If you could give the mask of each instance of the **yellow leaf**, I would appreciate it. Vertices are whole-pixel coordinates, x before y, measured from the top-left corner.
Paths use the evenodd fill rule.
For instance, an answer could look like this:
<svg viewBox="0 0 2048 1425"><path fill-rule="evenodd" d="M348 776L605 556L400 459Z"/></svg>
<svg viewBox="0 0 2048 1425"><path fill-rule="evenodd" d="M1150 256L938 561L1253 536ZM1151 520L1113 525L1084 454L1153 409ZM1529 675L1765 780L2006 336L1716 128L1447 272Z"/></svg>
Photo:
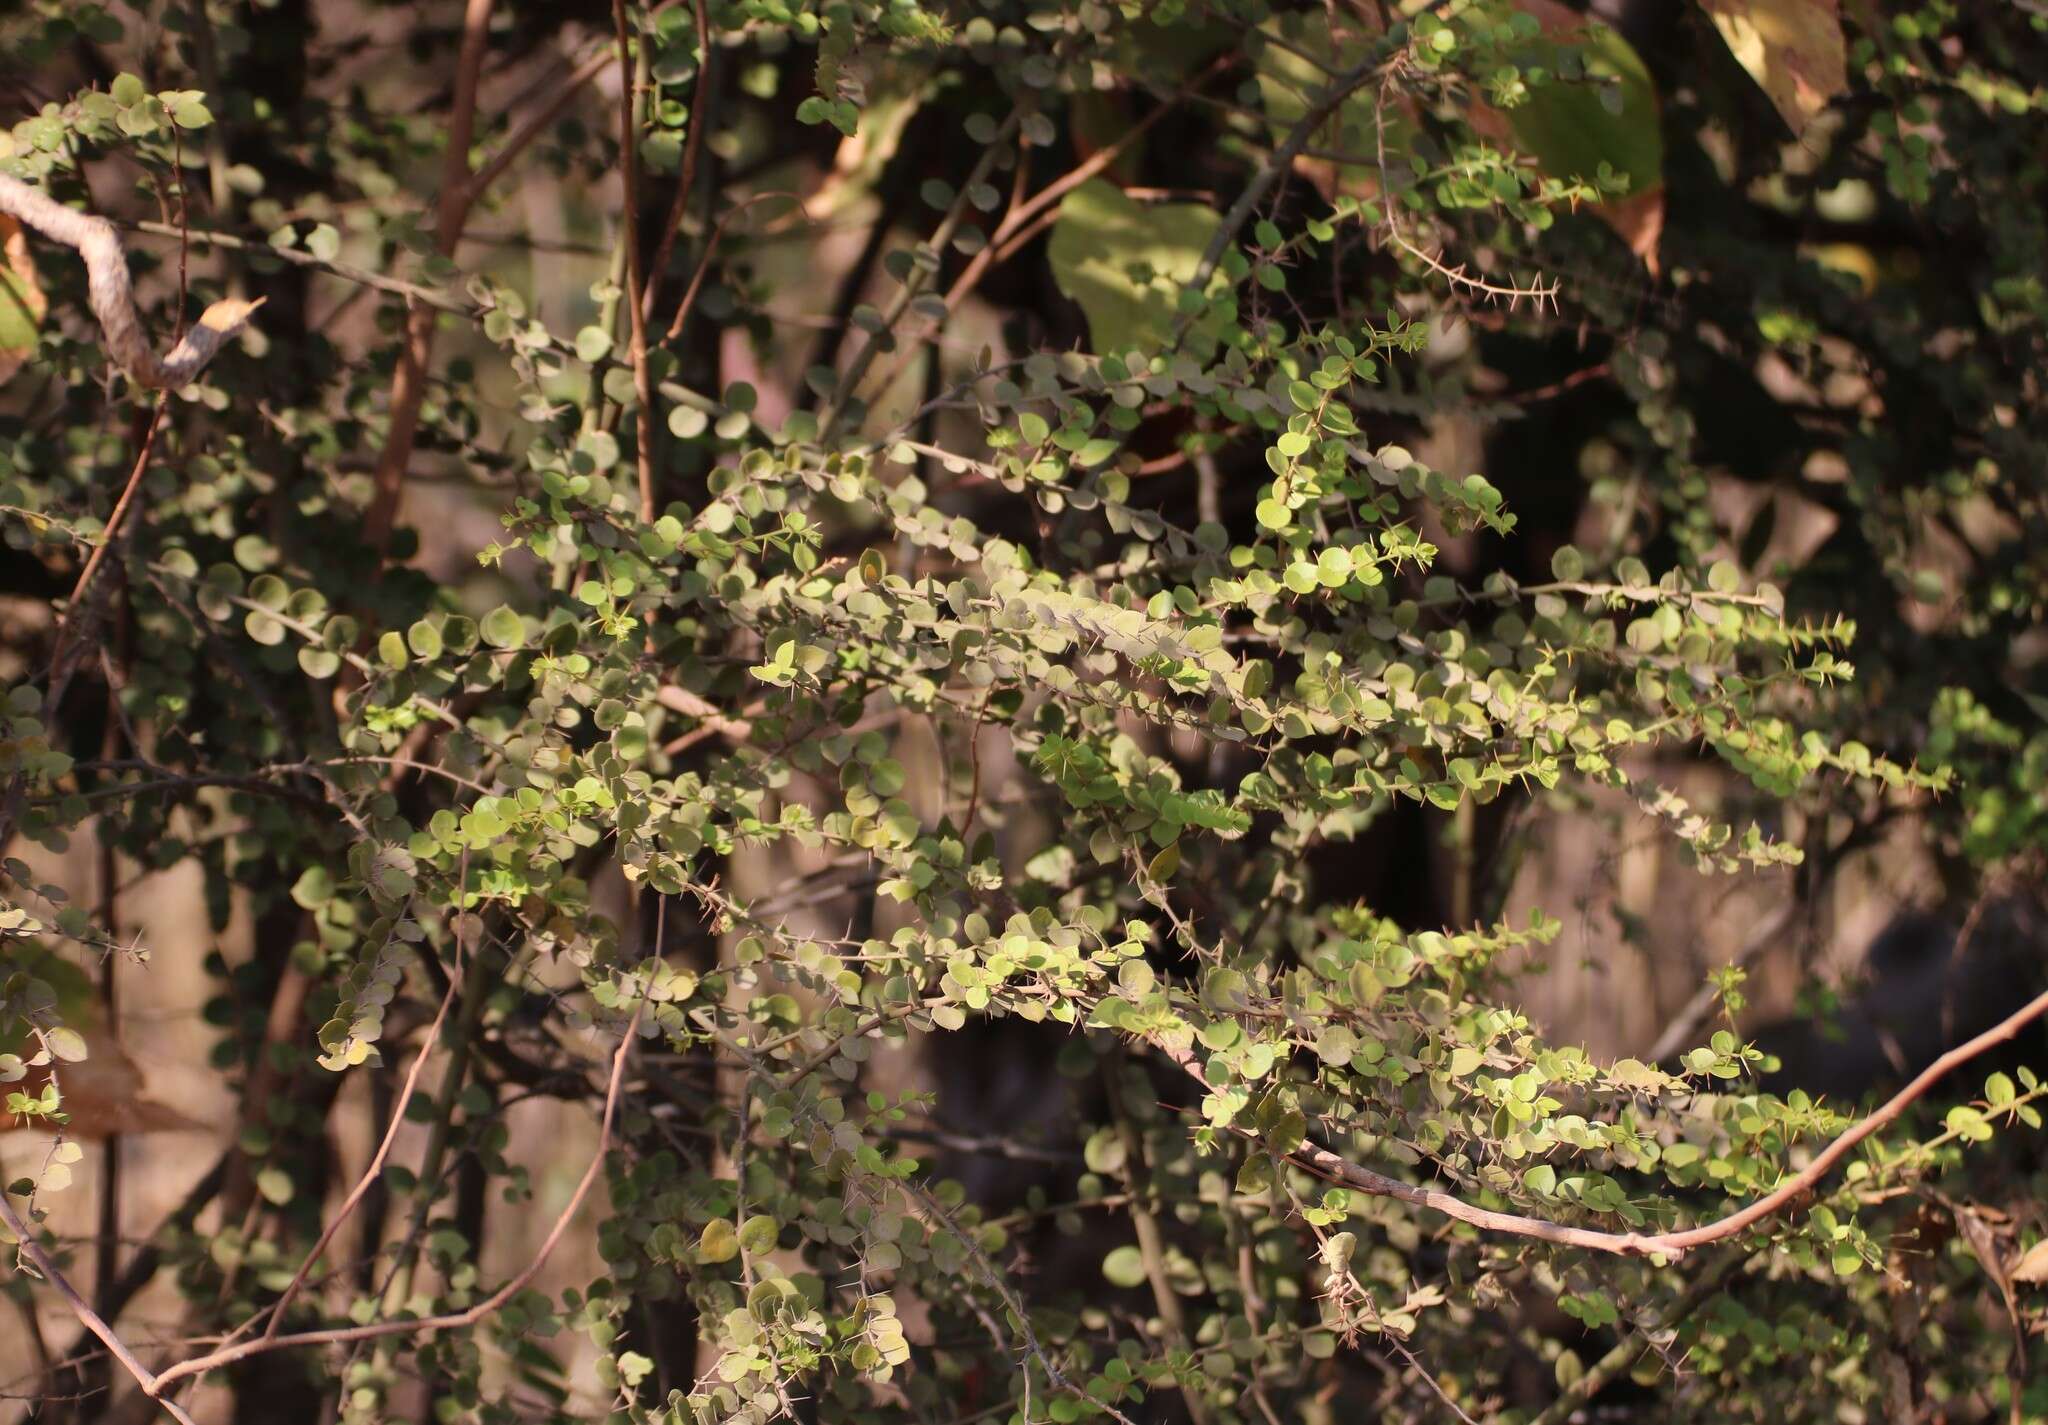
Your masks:
<svg viewBox="0 0 2048 1425"><path fill-rule="evenodd" d="M2013 1264L2009 1274L2011 1281L2037 1285L2048 1282L2048 1239L2034 1245Z"/></svg>

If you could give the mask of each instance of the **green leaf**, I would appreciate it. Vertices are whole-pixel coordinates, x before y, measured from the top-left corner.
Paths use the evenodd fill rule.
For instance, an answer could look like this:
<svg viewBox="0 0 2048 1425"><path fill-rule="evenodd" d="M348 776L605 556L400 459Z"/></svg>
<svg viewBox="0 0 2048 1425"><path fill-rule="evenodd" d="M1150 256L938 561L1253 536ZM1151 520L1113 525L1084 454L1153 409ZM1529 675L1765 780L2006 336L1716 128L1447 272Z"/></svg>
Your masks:
<svg viewBox="0 0 2048 1425"><path fill-rule="evenodd" d="M1174 329L1179 289L1194 278L1205 246L1221 221L1209 207L1186 203L1141 205L1104 180L1093 178L1065 195L1047 252L1054 277L1061 291L1080 305L1087 320L1093 349L1104 353L1165 346Z"/></svg>
<svg viewBox="0 0 2048 1425"><path fill-rule="evenodd" d="M1138 1247L1126 1245L1112 1250L1103 1260L1102 1271L1105 1278L1114 1285L1124 1288L1135 1288L1144 1283L1147 1277L1143 1256Z"/></svg>
<svg viewBox="0 0 2048 1425"><path fill-rule="evenodd" d="M480 624L480 631L484 642L494 648L505 649L519 645L524 640L524 628L523 621L517 611L506 605L499 605L484 616Z"/></svg>
<svg viewBox="0 0 2048 1425"><path fill-rule="evenodd" d="M6 382L36 350L42 321L47 311L47 299L34 279L34 268L25 262L20 269L0 264L0 382ZM0 241L20 242L21 225L11 217L0 214Z"/></svg>
<svg viewBox="0 0 2048 1425"><path fill-rule="evenodd" d="M749 1254L763 1254L774 1250L779 1233L779 1224L772 1216L756 1215L748 1218L738 1230L737 1239L739 1246Z"/></svg>
<svg viewBox="0 0 2048 1425"><path fill-rule="evenodd" d="M740 1253L740 1242L731 1221L724 1218L715 1218L705 1226L699 1240L696 1255L699 1262L715 1265L730 1261Z"/></svg>
<svg viewBox="0 0 2048 1425"><path fill-rule="evenodd" d="M1555 178L1593 180L1603 162L1629 178L1629 195L1641 195L1660 187L1663 181L1663 148L1657 91L1648 70L1634 48L1611 26L1594 22L1569 37L1569 44L1583 52L1587 75L1617 85L1621 104L1617 113L1604 102L1599 83L1554 81L1533 88L1526 100L1508 111L1508 123L1516 148L1534 158L1543 172Z"/></svg>
<svg viewBox="0 0 2048 1425"><path fill-rule="evenodd" d="M1115 455L1121 444L1118 440L1102 437L1087 440L1072 457L1072 463L1079 468L1091 468L1101 464Z"/></svg>
<svg viewBox="0 0 2048 1425"><path fill-rule="evenodd" d="M76 1030L65 1026L57 1026L44 1031L43 1039L53 1057L64 1062L82 1062L88 1058L88 1050L85 1040Z"/></svg>

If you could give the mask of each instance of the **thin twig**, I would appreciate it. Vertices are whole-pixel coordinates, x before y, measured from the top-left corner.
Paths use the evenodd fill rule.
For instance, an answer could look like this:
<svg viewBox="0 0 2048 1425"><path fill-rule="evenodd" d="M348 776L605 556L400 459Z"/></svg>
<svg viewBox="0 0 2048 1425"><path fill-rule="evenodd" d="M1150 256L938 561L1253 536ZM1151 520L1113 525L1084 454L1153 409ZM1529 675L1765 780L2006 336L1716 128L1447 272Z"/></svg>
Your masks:
<svg viewBox="0 0 2048 1425"><path fill-rule="evenodd" d="M598 1143L586 1171L533 1259L516 1275L489 1296L462 1311L412 1320L391 1320L245 1341L172 1366L153 1378L157 1390L189 1376L202 1374L272 1350L343 1344L398 1335L422 1335L471 1326L497 1312L533 1281L558 1245L603 1168L611 1143L626 1063L637 1034L645 1000L638 1002L613 1057Z"/></svg>
<svg viewBox="0 0 2048 1425"><path fill-rule="evenodd" d="M90 596L93 578L112 547L117 543L121 528L151 458L156 438L166 414L168 392L159 396L144 433L130 476L111 512L101 539L93 548L73 588L54 639L51 682L45 703L54 711L60 704L74 664L73 646L88 637L92 621Z"/></svg>
<svg viewBox="0 0 2048 1425"><path fill-rule="evenodd" d="M829 437L856 398L858 386L909 307L937 271L952 238L964 218L972 193L983 183L1004 147L1012 140L1022 120L1022 110L1013 110L965 179L956 197L929 239L913 255L913 262L888 310L855 355L820 416L820 430Z"/></svg>
<svg viewBox="0 0 2048 1425"><path fill-rule="evenodd" d="M234 251L255 250L266 258L325 272L347 281L407 298L413 302L466 317L476 316L477 304L458 294L397 279L339 260L321 258L299 248L283 248L223 232L195 228L184 234L172 225L153 221L135 221L118 224L125 229L157 236L189 237L191 242Z"/></svg>
<svg viewBox="0 0 2048 1425"><path fill-rule="evenodd" d="M649 72L645 36L639 40L630 82L621 85L619 130L622 201L621 241L626 260L629 353L638 408L634 429L641 518L650 525L656 517L656 497L653 455L655 439L654 391L648 361L644 299L647 283L640 250L640 212L638 139L640 98ZM634 44L624 0L613 0L612 12L622 71L628 50Z"/></svg>
<svg viewBox="0 0 2048 1425"><path fill-rule="evenodd" d="M364 1171L273 1306L262 1340L272 1339L306 1280L332 1240L380 1176L399 1131L424 1066L436 1044L454 998L459 977L453 977L411 1065L393 1109L385 1135Z"/></svg>
<svg viewBox="0 0 2048 1425"><path fill-rule="evenodd" d="M1573 1412L1634 1362L1644 1351L1648 1337L1672 1330L1718 1292L1727 1279L1745 1259L1743 1253L1731 1251L1724 1254L1693 1281L1653 1327L1625 1329L1619 1342L1586 1370L1532 1421L1529 1425L1564 1425Z"/></svg>
<svg viewBox="0 0 2048 1425"><path fill-rule="evenodd" d="M704 0L692 0L700 63L693 84L692 101L674 201L662 236L648 269L641 316L650 322L672 250L685 220L694 185L703 133L708 124L712 52ZM680 331L696 288L718 238L716 231L710 238L702 263L669 330L668 341Z"/></svg>
<svg viewBox="0 0 2048 1425"><path fill-rule="evenodd" d="M1144 1140L1125 1103L1119 1079L1126 1061L1119 1051L1102 1060L1101 1075L1105 1097L1124 1152L1124 1175L1131 1194L1129 1213L1153 1299L1170 1345L1183 1350L1190 1346L1183 1308L1168 1276L1164 1239L1149 1201L1150 1183ZM1195 1389L1182 1385L1181 1390L1186 1411L1194 1425L1206 1425L1210 1418L1206 1400Z"/></svg>
<svg viewBox="0 0 2048 1425"><path fill-rule="evenodd" d="M373 493L364 521L364 539L374 550L383 550L395 525L407 469L414 446L434 339L435 319L432 308L416 305L410 312L390 393L387 435L373 475ZM436 246L441 255L453 258L472 205L469 166L480 72L487 47L492 0L467 0L437 208Z"/></svg>
<svg viewBox="0 0 2048 1425"><path fill-rule="evenodd" d="M1441 1384L1408 1347L1397 1338L1389 1334L1384 1339L1386 1344L1406 1361L1411 1370L1452 1413L1464 1425L1477 1425L1476 1421L1446 1393Z"/></svg>
<svg viewBox="0 0 2048 1425"><path fill-rule="evenodd" d="M759 202L775 199L782 199L802 203L798 195L779 190L772 190L749 196L720 217L709 235L702 255L671 322L662 339L664 344L674 342L681 334L728 225L740 214Z"/></svg>
<svg viewBox="0 0 2048 1425"><path fill-rule="evenodd" d="M1654 1064L1663 1062L1689 1046L1723 996L1718 980L1710 980L1699 988L1667 1025L1647 1052L1647 1062ZM1788 893L1773 912L1755 929L1730 963L1733 968L1745 968L1776 943L1800 906L1796 895Z"/></svg>
<svg viewBox="0 0 2048 1425"><path fill-rule="evenodd" d="M0 1191L0 1218L19 1241L20 1252L63 1298L79 1322L103 1343L114 1357L151 1398L183 1425L197 1425L191 1416L175 1402L161 1397L162 1377L151 1373L69 1282L4 1193Z"/></svg>

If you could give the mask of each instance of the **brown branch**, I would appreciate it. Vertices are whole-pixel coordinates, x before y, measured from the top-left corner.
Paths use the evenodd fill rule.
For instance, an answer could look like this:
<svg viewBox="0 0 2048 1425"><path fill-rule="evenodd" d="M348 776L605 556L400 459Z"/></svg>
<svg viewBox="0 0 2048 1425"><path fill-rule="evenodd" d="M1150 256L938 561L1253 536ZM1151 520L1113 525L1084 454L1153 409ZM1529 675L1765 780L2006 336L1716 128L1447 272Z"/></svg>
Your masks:
<svg viewBox="0 0 2048 1425"><path fill-rule="evenodd" d="M68 1281L55 1262L36 1239L35 1234L8 1200L6 1192L0 1192L0 1218L18 1240L21 1253L64 1299L78 1321L105 1345L109 1351L151 1398L183 1425L196 1425L191 1416L174 1402L161 1397L162 1377L152 1374Z"/></svg>
<svg viewBox="0 0 2048 1425"><path fill-rule="evenodd" d="M1113 165L1133 144L1232 59L1227 55L1214 62L1146 114L1110 144L1098 150L1024 202L1013 204L986 244L970 261L944 298L949 309L956 309L959 302L971 292L992 265L1008 259L1027 240L1022 231L1071 191ZM1031 235L1043 229L1034 225Z"/></svg>
<svg viewBox="0 0 2048 1425"><path fill-rule="evenodd" d="M260 1338L231 1345L169 1367L152 1379L151 1395L185 1377L199 1375L272 1350L344 1344L398 1335L418 1335L468 1327L499 1311L533 1281L558 1245L601 1172L611 1143L627 1060L638 1035L638 1027L645 1000L638 1002L613 1056L598 1142L586 1171L533 1259L516 1275L489 1296L462 1311L411 1320L394 1320Z"/></svg>
<svg viewBox="0 0 2048 1425"><path fill-rule="evenodd" d="M262 1340L274 1338L293 1301L332 1240L380 1176L403 1121L424 1066L436 1044L460 979L451 977L449 987L411 1065L393 1109L386 1132L368 1165L276 1301Z"/></svg>
<svg viewBox="0 0 2048 1425"><path fill-rule="evenodd" d="M426 369L432 354L436 319L433 308L418 304L409 311L398 365L389 397L389 429L373 475L373 496L365 515L364 538L379 552L387 545L394 526L417 433L420 408L426 389ZM467 0L437 210L436 247L447 258L455 254L474 199L468 161L473 135L479 76L486 52L492 0Z"/></svg>
<svg viewBox="0 0 2048 1425"><path fill-rule="evenodd" d="M589 83L619 56L612 46L606 44L580 62L558 81L549 81L549 95L545 102L514 129L502 144L464 184L463 200L466 206L473 206L506 171L517 157L534 142ZM649 18L660 15L679 0L662 0L648 11Z"/></svg>
<svg viewBox="0 0 2048 1425"><path fill-rule="evenodd" d="M1409 1184L1352 1163L1310 1140L1287 1155L1291 1162L1318 1176L1365 1192L1429 1208L1481 1229L1566 1246L1621 1255L1676 1258L1693 1249L1736 1236L1803 1198L1860 1142L1901 1115L1952 1070L2016 1036L2027 1025L2048 1014L2048 993L2043 993L1992 1028L1940 1056L1882 1106L1827 1144L1806 1167L1791 1175L1769 1194L1730 1214L1693 1228L1661 1233L1614 1232L1567 1226L1533 1218L1476 1207L1448 1192ZM1150 1041L1204 1087L1211 1087L1192 1051Z"/></svg>
<svg viewBox="0 0 2048 1425"><path fill-rule="evenodd" d="M752 735L752 721L746 717L730 717L708 700L678 685L662 685L656 692L656 700L661 706L698 720L701 726L684 736L691 741L702 740L702 736L721 735L735 742L744 742ZM681 750L674 743L663 751ZM678 743L690 744L678 738Z"/></svg>
<svg viewBox="0 0 2048 1425"><path fill-rule="evenodd" d="M1201 256L1193 278L1185 285L1197 294L1203 294L1229 246L1273 185L1289 170L1312 136L1383 64L1378 55L1372 55L1334 78L1291 130L1278 149L1273 151L1222 219Z"/></svg>
<svg viewBox="0 0 2048 1425"><path fill-rule="evenodd" d="M462 202L472 207L522 153L558 118L561 113L594 78L612 63L616 56L607 46L588 57L555 83L547 100L515 128L503 143L463 185Z"/></svg>
<svg viewBox="0 0 2048 1425"><path fill-rule="evenodd" d="M789 200L801 204L802 199L797 195L780 190L771 190L749 196L720 217L708 237L704 252L672 320L662 339L664 344L674 342L682 332L721 240L729 224L743 212L760 202L775 199ZM650 269L657 277L659 268Z"/></svg>
<svg viewBox="0 0 2048 1425"><path fill-rule="evenodd" d="M1022 109L1014 109L964 180L951 205L930 237L913 254L913 262L889 308L856 353L820 415L820 431L829 437L855 400L859 386L885 343L894 342L893 331L936 271L953 236L964 219L972 191L985 181L1003 147L1011 141L1021 124Z"/></svg>
<svg viewBox="0 0 2048 1425"><path fill-rule="evenodd" d="M1227 54L1213 62L1109 144L1095 152L1030 198L1013 198L1003 218L943 296L944 312L924 322L917 341L906 342L881 387L885 390L892 386L912 357L976 287L991 268L1005 263L1059 221L1057 205L1069 192L1106 170L1133 144L1232 60ZM1019 147L1017 175L1020 186L1025 176L1028 147Z"/></svg>
<svg viewBox="0 0 2048 1425"><path fill-rule="evenodd" d="M648 268L641 317L650 321L667 265L684 221L694 186L703 133L709 122L708 110L712 53L704 0L692 0L700 63L693 84L692 100L676 193L661 241ZM708 242L706 254L669 330L670 341L679 332L718 235L715 231Z"/></svg>
<svg viewBox="0 0 2048 1425"><path fill-rule="evenodd" d="M644 300L647 284L639 242L640 212L638 139L640 95L649 69L643 36L630 81L621 85L619 131L622 191L621 242L626 259L629 352L638 407L634 428L641 519L650 525L656 516L653 452L655 439L653 386L648 361ZM613 21L622 71L632 38L624 0L612 0Z"/></svg>
<svg viewBox="0 0 2048 1425"><path fill-rule="evenodd" d="M159 397L140 442L140 448L129 477L110 514L100 541L94 546L74 586L54 638L51 680L46 701L52 713L58 709L75 664L74 645L88 638L93 620L90 598L94 576L119 537L124 520L148 465L167 410L168 393Z"/></svg>

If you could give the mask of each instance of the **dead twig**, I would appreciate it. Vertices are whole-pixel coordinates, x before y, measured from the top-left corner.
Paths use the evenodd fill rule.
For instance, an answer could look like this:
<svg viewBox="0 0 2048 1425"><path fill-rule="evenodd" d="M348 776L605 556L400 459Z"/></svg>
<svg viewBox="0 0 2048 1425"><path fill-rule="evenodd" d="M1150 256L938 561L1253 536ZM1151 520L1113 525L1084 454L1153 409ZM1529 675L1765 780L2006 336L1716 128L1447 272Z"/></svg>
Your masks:
<svg viewBox="0 0 2048 1425"><path fill-rule="evenodd" d="M66 207L30 185L0 174L0 211L79 253L87 268L89 301L102 328L108 352L138 386L170 391L188 385L228 342L241 333L262 301L223 300L210 305L161 360L150 346L135 309L126 258L114 226L103 218Z"/></svg>

